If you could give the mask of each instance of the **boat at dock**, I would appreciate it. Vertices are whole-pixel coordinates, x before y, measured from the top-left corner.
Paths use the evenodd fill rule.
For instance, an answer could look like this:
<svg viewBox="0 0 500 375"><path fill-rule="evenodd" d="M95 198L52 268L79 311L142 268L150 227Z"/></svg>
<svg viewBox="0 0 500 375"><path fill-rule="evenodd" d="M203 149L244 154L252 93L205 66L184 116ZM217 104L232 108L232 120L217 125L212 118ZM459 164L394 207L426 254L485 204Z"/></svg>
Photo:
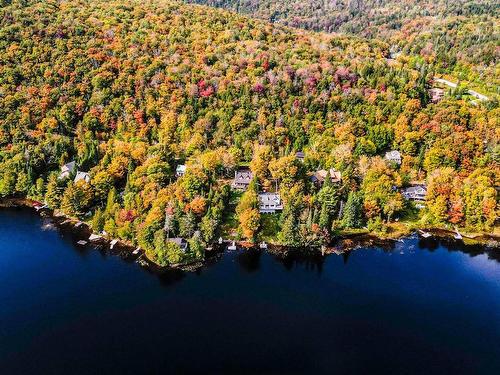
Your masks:
<svg viewBox="0 0 500 375"><path fill-rule="evenodd" d="M432 236L431 233L423 231L424 230L420 230L418 231L423 238L428 238Z"/></svg>
<svg viewBox="0 0 500 375"><path fill-rule="evenodd" d="M91 234L89 237L89 241L96 241L102 239L102 236L94 234Z"/></svg>
<svg viewBox="0 0 500 375"><path fill-rule="evenodd" d="M236 241L232 241L232 244L230 246L229 245L227 249L232 251L237 250L237 248L235 242Z"/></svg>

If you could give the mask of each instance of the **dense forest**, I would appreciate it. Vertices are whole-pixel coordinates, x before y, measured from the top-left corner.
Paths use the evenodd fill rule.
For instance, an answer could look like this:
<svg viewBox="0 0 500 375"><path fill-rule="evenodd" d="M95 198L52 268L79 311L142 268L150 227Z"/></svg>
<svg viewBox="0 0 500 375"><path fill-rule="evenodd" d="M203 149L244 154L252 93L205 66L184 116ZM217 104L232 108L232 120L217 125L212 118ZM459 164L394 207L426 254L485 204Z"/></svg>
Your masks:
<svg viewBox="0 0 500 375"><path fill-rule="evenodd" d="M500 72L498 68L500 32L500 4L493 0L425 0L421 1L409 0L288 0L281 1L267 0L185 0L188 2L202 4L234 10L251 16L290 26L318 31L346 33L369 38L379 38L390 44L393 52L416 56L435 66L436 70L443 74L451 74L454 78L465 81L482 89L499 94Z"/></svg>
<svg viewBox="0 0 500 375"><path fill-rule="evenodd" d="M93 230L140 245L151 260L163 266L203 258L204 247L220 237L258 241L263 238L288 246L322 246L341 232L363 228L378 233L394 230L394 225L409 222L423 226L458 226L473 231L493 231L498 214L499 152L498 144L500 111L497 100L473 102L461 88L446 91L442 100L432 101L429 93L437 67L418 58L389 59L391 43L351 36L310 32L257 20L223 10L165 0L144 1L130 0L3 1L0 11L0 197L25 196L47 203L50 207L91 223ZM283 207L278 213L263 214L259 208L259 192L279 193ZM248 167L253 178L244 193L231 188L234 173ZM405 198L405 188L425 185L427 192L425 204ZM332 169L340 177L317 182L318 171ZM183 250L172 238L186 238L189 250ZM400 160L385 157L390 150L400 155Z"/></svg>

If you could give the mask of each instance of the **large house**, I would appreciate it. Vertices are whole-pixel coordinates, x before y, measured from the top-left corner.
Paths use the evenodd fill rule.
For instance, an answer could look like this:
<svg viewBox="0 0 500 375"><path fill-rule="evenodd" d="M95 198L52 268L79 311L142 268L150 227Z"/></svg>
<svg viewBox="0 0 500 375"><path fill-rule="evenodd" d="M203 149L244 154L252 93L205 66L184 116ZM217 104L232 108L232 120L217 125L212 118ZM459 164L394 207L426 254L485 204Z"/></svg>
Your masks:
<svg viewBox="0 0 500 375"><path fill-rule="evenodd" d="M245 190L247 189L253 178L253 176L252 172L248 169L242 169L235 171L234 182L233 180L232 186L234 189Z"/></svg>
<svg viewBox="0 0 500 375"><path fill-rule="evenodd" d="M401 155L399 151L395 150L391 151L390 151L385 154L385 159L398 165L400 165L402 161Z"/></svg>
<svg viewBox="0 0 500 375"><path fill-rule="evenodd" d="M425 201L426 197L427 189L425 185L414 185L416 186L411 186L404 189L403 188L402 194L405 199L416 201Z"/></svg>
<svg viewBox="0 0 500 375"><path fill-rule="evenodd" d="M259 193L259 211L262 213L273 213L283 210L283 205L279 193Z"/></svg>
<svg viewBox="0 0 500 375"><path fill-rule="evenodd" d="M90 175L86 172L78 171L75 177L74 182L76 183L79 181L85 181L86 183L90 183Z"/></svg>
<svg viewBox="0 0 500 375"><path fill-rule="evenodd" d="M331 167L329 171L323 169L317 171L310 177L313 182L321 185L324 182L328 175L329 175L332 182L335 183L340 183L341 181L341 172L336 170L332 168Z"/></svg>
<svg viewBox="0 0 500 375"><path fill-rule="evenodd" d="M70 176L74 171L76 167L76 162L74 161L72 161L62 166L61 167L61 171L59 175L59 179L65 179L70 177Z"/></svg>

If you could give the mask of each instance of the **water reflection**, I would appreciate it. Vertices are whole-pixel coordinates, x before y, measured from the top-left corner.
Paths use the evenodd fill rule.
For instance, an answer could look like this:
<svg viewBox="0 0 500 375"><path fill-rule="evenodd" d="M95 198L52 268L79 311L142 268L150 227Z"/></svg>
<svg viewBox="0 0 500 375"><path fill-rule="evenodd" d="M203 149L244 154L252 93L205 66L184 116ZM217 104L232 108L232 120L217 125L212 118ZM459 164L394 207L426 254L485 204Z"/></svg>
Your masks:
<svg viewBox="0 0 500 375"><path fill-rule="evenodd" d="M261 251L254 248L252 248L247 250L243 250L239 252L236 258L239 265L241 269L248 273L252 273L257 271L260 269L260 265Z"/></svg>

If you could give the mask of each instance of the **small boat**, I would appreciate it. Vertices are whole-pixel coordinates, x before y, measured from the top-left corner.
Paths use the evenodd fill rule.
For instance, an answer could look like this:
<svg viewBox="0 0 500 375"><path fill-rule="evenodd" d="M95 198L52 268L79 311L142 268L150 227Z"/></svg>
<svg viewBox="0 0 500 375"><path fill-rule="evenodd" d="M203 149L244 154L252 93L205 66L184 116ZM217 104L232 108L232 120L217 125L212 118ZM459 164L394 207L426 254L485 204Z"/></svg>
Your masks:
<svg viewBox="0 0 500 375"><path fill-rule="evenodd" d="M431 233L420 230L419 231L419 232L423 238L427 238L431 237Z"/></svg>
<svg viewBox="0 0 500 375"><path fill-rule="evenodd" d="M110 244L110 249L113 249L116 244L119 242L117 241L119 240L115 239L111 241Z"/></svg>
<svg viewBox="0 0 500 375"><path fill-rule="evenodd" d="M459 229L455 228L456 235L455 233L454 238L458 240L462 240L463 237L462 236L458 230Z"/></svg>
<svg viewBox="0 0 500 375"><path fill-rule="evenodd" d="M87 241L83 240L79 240L78 242L77 240L77 244L83 246L87 244Z"/></svg>
<svg viewBox="0 0 500 375"><path fill-rule="evenodd" d="M135 255L139 254L140 250L140 247L137 247L133 252L134 256Z"/></svg>
<svg viewBox="0 0 500 375"><path fill-rule="evenodd" d="M235 242L236 241L232 241L232 243L229 247L228 245L228 250L237 250L237 248Z"/></svg>
<svg viewBox="0 0 500 375"><path fill-rule="evenodd" d="M266 242L262 241L259 245L259 248L262 249L267 249L267 247L268 247Z"/></svg>
<svg viewBox="0 0 500 375"><path fill-rule="evenodd" d="M219 246L220 245L224 242L223 241L222 237L219 237L218 242Z"/></svg>
<svg viewBox="0 0 500 375"><path fill-rule="evenodd" d="M89 241L94 241L98 240L102 238L100 235L92 234L89 237Z"/></svg>
<svg viewBox="0 0 500 375"><path fill-rule="evenodd" d="M43 209L49 208L48 207L48 205L46 204L42 205L34 205L34 207L37 212Z"/></svg>

